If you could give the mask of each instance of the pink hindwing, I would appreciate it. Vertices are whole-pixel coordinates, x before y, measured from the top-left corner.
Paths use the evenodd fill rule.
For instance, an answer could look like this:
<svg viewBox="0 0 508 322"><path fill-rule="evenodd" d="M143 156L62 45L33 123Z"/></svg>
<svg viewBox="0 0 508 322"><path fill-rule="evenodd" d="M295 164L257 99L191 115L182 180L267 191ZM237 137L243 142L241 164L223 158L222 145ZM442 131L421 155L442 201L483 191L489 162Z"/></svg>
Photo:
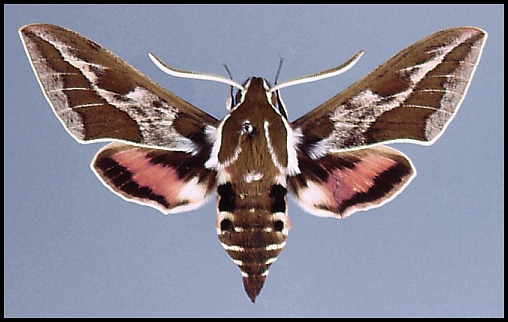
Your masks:
<svg viewBox="0 0 508 322"><path fill-rule="evenodd" d="M166 214L194 209L204 204L208 197L215 189L215 181L216 173L202 167L206 156L200 155L193 156L185 152L148 148L114 142L101 149L97 154L92 164L93 169L104 184L114 192L126 199L145 205L151 206Z"/></svg>

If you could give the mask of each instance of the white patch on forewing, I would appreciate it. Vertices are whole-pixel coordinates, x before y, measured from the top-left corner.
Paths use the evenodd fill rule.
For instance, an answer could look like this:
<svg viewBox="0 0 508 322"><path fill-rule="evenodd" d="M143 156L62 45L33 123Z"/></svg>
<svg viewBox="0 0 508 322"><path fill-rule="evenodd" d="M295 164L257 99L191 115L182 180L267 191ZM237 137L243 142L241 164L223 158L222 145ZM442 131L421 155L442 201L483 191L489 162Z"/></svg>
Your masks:
<svg viewBox="0 0 508 322"><path fill-rule="evenodd" d="M190 153L194 155L198 152L198 147L189 139L181 135L172 128L172 124L177 115L178 111L154 94L143 87L137 87L125 95L121 101L117 97L118 95L112 92L101 90L98 91L99 94L116 107L125 112L138 123L145 142L157 142L168 149L186 152ZM153 102L158 102L161 106L154 106Z"/></svg>
<svg viewBox="0 0 508 322"><path fill-rule="evenodd" d="M378 104L379 102L383 97L377 94L373 93L370 89L366 89L365 91L359 92L357 96L352 97L351 101L350 99L350 104L357 107L370 106L372 106Z"/></svg>
<svg viewBox="0 0 508 322"><path fill-rule="evenodd" d="M81 71L85 77L89 80L94 84L97 84L98 80L97 71L104 72L108 67L93 63L85 61L77 57L73 54L74 48L69 46L58 39L51 34L40 32L36 34L37 36L53 45L56 50L59 51L64 60Z"/></svg>
<svg viewBox="0 0 508 322"><path fill-rule="evenodd" d="M405 91L387 98L374 93L368 88L360 92L350 100L348 107L342 105L338 108L330 115L330 119L334 124L334 130L330 136L317 143L316 147L311 148L311 154L317 156L322 155L323 150L336 152L342 150L345 146L344 141L353 136L359 138L363 138L363 133L367 131L375 120L383 113L399 106L409 95L414 90L410 87Z"/></svg>

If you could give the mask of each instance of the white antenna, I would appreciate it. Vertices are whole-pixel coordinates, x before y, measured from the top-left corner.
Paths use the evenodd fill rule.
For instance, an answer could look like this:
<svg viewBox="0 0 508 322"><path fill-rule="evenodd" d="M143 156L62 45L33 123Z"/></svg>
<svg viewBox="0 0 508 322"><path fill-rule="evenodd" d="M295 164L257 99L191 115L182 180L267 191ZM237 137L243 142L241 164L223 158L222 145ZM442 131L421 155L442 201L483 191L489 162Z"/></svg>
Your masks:
<svg viewBox="0 0 508 322"><path fill-rule="evenodd" d="M269 92L273 92L281 89L287 87L295 85L321 80L341 74L352 68L364 53L364 51L360 51L354 55L347 61L343 64L339 66L323 71L313 74L301 77L296 78L277 84L270 88Z"/></svg>
<svg viewBox="0 0 508 322"><path fill-rule="evenodd" d="M223 83L237 88L244 91L244 87L231 79L226 78L219 76L210 74L200 73L192 71L181 70L173 68L167 65L160 59L152 53L149 53L149 56L156 66L166 73L172 76L177 77L195 79L213 81Z"/></svg>

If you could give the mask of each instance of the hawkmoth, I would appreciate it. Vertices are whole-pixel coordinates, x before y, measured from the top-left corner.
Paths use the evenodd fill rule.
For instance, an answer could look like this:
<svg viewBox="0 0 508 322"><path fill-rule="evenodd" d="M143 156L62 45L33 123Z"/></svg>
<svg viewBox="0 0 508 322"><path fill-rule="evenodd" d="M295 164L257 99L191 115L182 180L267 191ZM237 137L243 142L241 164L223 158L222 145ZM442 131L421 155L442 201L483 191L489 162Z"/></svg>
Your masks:
<svg viewBox="0 0 508 322"><path fill-rule="evenodd" d="M338 75L352 67L363 53L358 53L341 66L322 72L272 85L262 77L252 77L240 84L229 78L174 69L150 53L150 59L169 75L222 82L232 87L227 116L218 120L150 80L118 57L82 35L54 25L33 24L22 27L19 32L30 62L48 102L66 130L80 143L113 141L98 152L92 162L92 169L105 186L126 200L153 207L166 214L191 210L200 207L215 191L217 195L216 229L221 245L240 269L246 294L254 302L264 284L270 267L284 248L290 227L287 200L288 191L306 211L317 216L344 218L358 211L380 206L392 199L406 187L416 174L410 159L402 153L381 144L400 141L429 145L441 135L457 111L469 85L487 36L486 32L474 27L459 27L440 31L417 42L394 56L362 79L300 118L290 122L279 92L285 87Z"/></svg>

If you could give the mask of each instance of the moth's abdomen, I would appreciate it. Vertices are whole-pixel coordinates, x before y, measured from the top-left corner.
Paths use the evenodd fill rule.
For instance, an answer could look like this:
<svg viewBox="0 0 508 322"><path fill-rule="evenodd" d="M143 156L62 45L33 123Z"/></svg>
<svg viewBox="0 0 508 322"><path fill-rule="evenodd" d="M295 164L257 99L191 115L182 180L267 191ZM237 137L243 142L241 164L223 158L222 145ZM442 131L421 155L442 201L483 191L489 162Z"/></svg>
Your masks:
<svg viewBox="0 0 508 322"><path fill-rule="evenodd" d="M253 302L259 293L268 274L268 270L270 266L275 260L285 245L287 235L282 233L281 225L274 220L270 220L270 214L263 210L255 210L251 212L248 210L237 211L234 215L227 214L219 217L223 217L219 222L219 239L222 245L232 259L234 263L238 265L241 271L245 290L250 298Z"/></svg>
<svg viewBox="0 0 508 322"><path fill-rule="evenodd" d="M289 220L286 213L286 189L278 184L274 185L263 193L252 185L246 190L238 191L238 187L229 182L218 187L218 215L216 225L218 236L222 245L234 262L240 268L246 293L253 302L261 290L271 265L285 246L289 225Z"/></svg>

